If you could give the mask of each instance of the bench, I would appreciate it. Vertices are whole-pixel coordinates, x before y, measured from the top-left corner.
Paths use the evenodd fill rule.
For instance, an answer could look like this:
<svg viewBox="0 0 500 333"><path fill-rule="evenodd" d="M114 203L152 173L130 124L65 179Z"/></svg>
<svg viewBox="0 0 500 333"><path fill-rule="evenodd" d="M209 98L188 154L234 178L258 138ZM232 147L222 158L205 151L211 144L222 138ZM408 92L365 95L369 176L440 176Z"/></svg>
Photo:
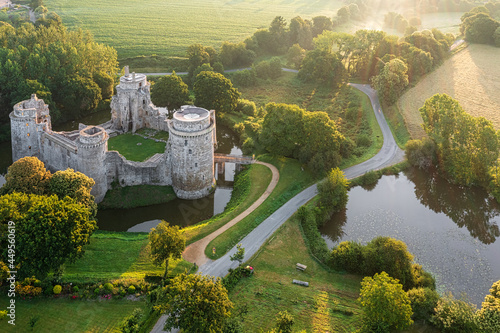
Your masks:
<svg viewBox="0 0 500 333"><path fill-rule="evenodd" d="M293 279L292 283L295 284L301 285L307 287L309 286L309 283L307 282Z"/></svg>
<svg viewBox="0 0 500 333"><path fill-rule="evenodd" d="M301 271L305 271L307 267L308 266L298 263L296 265L296 269L300 270Z"/></svg>

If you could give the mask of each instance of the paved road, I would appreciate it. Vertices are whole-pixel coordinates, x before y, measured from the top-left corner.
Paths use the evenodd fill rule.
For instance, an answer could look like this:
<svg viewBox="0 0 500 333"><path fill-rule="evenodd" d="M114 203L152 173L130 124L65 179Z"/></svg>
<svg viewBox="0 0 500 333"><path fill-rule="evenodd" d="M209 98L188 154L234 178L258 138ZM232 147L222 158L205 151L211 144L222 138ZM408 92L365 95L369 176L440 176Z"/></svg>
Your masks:
<svg viewBox="0 0 500 333"><path fill-rule="evenodd" d="M382 112L378 98L375 91L368 85L350 84L369 96L378 122L381 128L384 139L383 145L380 151L372 158L362 163L343 170L346 178L351 179L360 176L369 171L378 169L395 164L404 160L404 152L398 147ZM311 200L317 193L317 189L316 184L304 190L286 203L264 221L240 242L245 249L245 254L244 261L249 260L283 223L293 215L297 211L299 207ZM230 257L237 251L236 246L227 253L216 261L209 261L200 267L199 271L203 274L219 277L225 276L230 268L236 268L238 263L230 261ZM161 322L167 319L163 316L151 332L156 333L161 331L162 326ZM179 332L175 330L173 332Z"/></svg>
<svg viewBox="0 0 500 333"><path fill-rule="evenodd" d="M170 75L173 73L171 72L167 72L165 73L139 73L149 76L161 76ZM230 73L240 71L252 69L249 67L247 68L231 69L223 71L226 73ZM296 73L298 73L298 70L285 68L282 68L282 71ZM177 75L186 75L189 73L187 72L176 72Z"/></svg>

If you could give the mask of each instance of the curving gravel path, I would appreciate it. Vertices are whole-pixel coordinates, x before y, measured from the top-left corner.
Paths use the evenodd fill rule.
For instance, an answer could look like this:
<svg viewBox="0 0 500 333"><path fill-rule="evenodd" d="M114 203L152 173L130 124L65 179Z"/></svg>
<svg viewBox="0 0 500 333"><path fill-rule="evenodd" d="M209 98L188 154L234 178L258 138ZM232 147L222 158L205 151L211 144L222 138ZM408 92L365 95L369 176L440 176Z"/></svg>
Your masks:
<svg viewBox="0 0 500 333"><path fill-rule="evenodd" d="M362 84L350 84L350 85L366 94L370 99L375 115L384 137L383 145L380 151L372 158L362 163L343 170L346 178L350 179L358 177L369 171L383 168L400 162L404 160L404 152L398 147L382 112L378 98L375 90L368 85ZM245 249L244 261L249 260L283 223L287 220L297 211L299 207L311 200L317 193L317 189L316 184L304 190L291 199L276 211L251 232L240 242ZM231 262L230 257L237 251L236 246L222 257L215 261L209 260L199 268L199 272L203 274L219 277L225 276L230 268L237 268L238 262ZM167 315L163 315L159 320L151 332L154 333L164 332L162 329ZM172 333L178 332L178 330L173 330Z"/></svg>

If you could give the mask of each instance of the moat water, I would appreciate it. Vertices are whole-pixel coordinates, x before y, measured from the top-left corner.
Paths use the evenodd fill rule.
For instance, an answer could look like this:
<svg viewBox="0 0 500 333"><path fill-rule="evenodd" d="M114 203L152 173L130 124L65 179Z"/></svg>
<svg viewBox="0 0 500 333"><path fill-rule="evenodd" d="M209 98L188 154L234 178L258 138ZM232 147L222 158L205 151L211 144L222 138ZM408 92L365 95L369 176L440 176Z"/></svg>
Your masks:
<svg viewBox="0 0 500 333"><path fill-rule="evenodd" d="M329 246L332 247L342 241L352 240L365 244L376 236L388 236L401 240L406 243L416 262L432 273L436 279L438 292L449 291L458 297L465 292L471 301L479 306L493 283L500 279L500 230L500 206L481 189L455 186L436 174L411 169L397 176L383 176L377 184L368 188L356 187L349 190L349 200L345 211L337 214L320 230Z"/></svg>
<svg viewBox="0 0 500 333"><path fill-rule="evenodd" d="M209 218L224 211L225 207L231 198L235 169L235 163L226 163L224 175L219 175L216 171L216 176L219 187L210 195L204 198L196 200L189 200L175 199L167 203L129 209L115 209L99 210L97 216L99 229L111 231L142 231L147 232L153 227L157 225L159 220L163 219L174 225L185 226L191 225ZM227 127L218 124L217 129L217 140L218 144L217 153L237 155L242 155L237 135ZM70 131L78 128L78 123L84 123L90 125L97 125L110 120L110 111L103 111L88 116L78 121L68 122L52 128L57 131ZM11 142L0 143L0 187L5 181L3 175L12 163Z"/></svg>

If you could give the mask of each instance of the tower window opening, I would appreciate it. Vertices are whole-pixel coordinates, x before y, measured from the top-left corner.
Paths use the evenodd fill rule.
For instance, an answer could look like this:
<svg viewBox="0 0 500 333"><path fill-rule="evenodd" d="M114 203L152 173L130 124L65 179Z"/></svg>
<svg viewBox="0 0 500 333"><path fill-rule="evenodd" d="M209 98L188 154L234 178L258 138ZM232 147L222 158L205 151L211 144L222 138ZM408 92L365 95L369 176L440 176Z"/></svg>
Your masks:
<svg viewBox="0 0 500 333"><path fill-rule="evenodd" d="M189 154L192 154L192 150L190 148L189 150Z"/></svg>
<svg viewBox="0 0 500 333"><path fill-rule="evenodd" d="M198 167L198 163L195 163L195 167Z"/></svg>
<svg viewBox="0 0 500 333"><path fill-rule="evenodd" d="M185 140L185 146L187 146L188 142L188 140Z"/></svg>
<svg viewBox="0 0 500 333"><path fill-rule="evenodd" d="M29 146L29 150L31 150L31 146Z"/></svg>

